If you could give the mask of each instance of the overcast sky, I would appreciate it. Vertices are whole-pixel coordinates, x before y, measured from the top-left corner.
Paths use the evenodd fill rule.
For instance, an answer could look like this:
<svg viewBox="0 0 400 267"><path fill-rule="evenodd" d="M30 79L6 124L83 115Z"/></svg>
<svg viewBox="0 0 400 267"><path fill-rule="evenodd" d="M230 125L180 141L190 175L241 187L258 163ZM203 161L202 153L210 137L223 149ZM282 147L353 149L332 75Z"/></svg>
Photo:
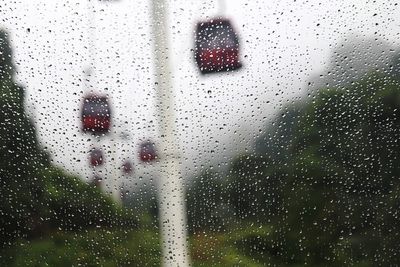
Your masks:
<svg viewBox="0 0 400 267"><path fill-rule="evenodd" d="M399 42L399 8L395 1L361 1L267 0L257 1L235 0L225 1L224 15L231 18L240 38L243 67L239 72L208 76L201 76L195 66L192 53L195 22L220 14L218 1L184 0L169 1L169 27L170 53L172 64L174 88L176 95L176 115L184 159L184 173L189 174L203 164L227 161L236 153L252 146L252 142L282 105L302 95L308 80L324 70L329 63L330 51L347 37L353 35L364 37L376 36L396 46ZM14 60L18 69L17 80L27 88L27 105L31 115L35 120L42 144L48 148L55 163L72 173L87 177L89 173L87 155L91 142L79 130L79 109L85 91L84 70L89 64L88 38L88 17L87 0L22 0L12 1L0 0L1 27L8 30L14 47ZM121 0L113 2L94 2L95 81L93 85L97 91L110 94L114 113L115 129L119 132L125 131L130 133L131 141L119 141L118 159L129 157L135 159L136 173L144 172L135 155L139 140L157 136L154 105L153 49L150 27L150 1ZM109 150L110 140L106 138L101 143Z"/></svg>

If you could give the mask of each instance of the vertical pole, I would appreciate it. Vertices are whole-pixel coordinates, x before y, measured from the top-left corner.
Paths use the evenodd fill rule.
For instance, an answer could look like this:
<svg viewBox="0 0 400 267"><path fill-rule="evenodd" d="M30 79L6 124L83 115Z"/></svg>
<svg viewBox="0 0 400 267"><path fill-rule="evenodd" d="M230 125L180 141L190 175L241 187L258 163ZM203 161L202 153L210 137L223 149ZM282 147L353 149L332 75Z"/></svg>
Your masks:
<svg viewBox="0 0 400 267"><path fill-rule="evenodd" d="M85 70L86 80L86 91L93 91L93 87L95 84L95 77L94 73L96 62L96 57L95 32L96 28L95 23L95 9L94 0L87 0L88 29L87 35L88 41L88 52L89 56L87 69ZM118 152L117 135L115 132L111 138L111 143L110 147L112 150L112 155L109 161L111 165L111 174L102 183L102 189L109 192L116 203L121 203L119 191L119 173L118 158L117 160ZM101 142L101 136L96 137L98 144ZM106 189L109 187L109 190Z"/></svg>
<svg viewBox="0 0 400 267"><path fill-rule="evenodd" d="M111 181L109 181L111 194L112 194L112 197L116 203L121 204L120 191L119 192L120 186L119 180L120 171L120 167L118 164L118 137L116 132L114 132L114 136L111 139L112 144L111 145L113 154L112 156L113 160L112 165L112 170Z"/></svg>
<svg viewBox="0 0 400 267"><path fill-rule="evenodd" d="M221 16L225 15L226 6L225 4L225 0L220 0L218 1L219 5L219 14L217 15Z"/></svg>
<svg viewBox="0 0 400 267"><path fill-rule="evenodd" d="M94 59L95 53L95 20L94 7L93 0L87 0L87 9L88 23L87 27L88 51L89 58L87 63L88 65L85 71L85 73L87 80L87 86L86 90L88 91L92 90L93 84L93 71L95 63L95 57Z"/></svg>
<svg viewBox="0 0 400 267"><path fill-rule="evenodd" d="M168 33L167 18L166 14L167 10L165 0L152 0L152 19L155 66L155 85L156 89L159 126L160 140L159 148L160 168L161 173L158 191L159 211L159 216L161 232L162 260L163 266L168 267L176 266L183 267L189 266L189 258L187 245L186 212L184 197L184 188L180 168L179 157L177 151L175 123L174 112L174 100L170 69L167 33Z"/></svg>
<svg viewBox="0 0 400 267"><path fill-rule="evenodd" d="M86 94L92 90L93 75L94 57L94 15L93 11L94 7L91 0L87 0L87 38L88 60L87 65L84 70L84 88ZM90 183L90 179L94 179L96 175L96 167L90 165L91 171L91 177L88 178ZM95 142L92 141L88 151L91 153L91 149L95 146ZM97 146L99 140L95 135L91 136L97 141ZM87 158L87 152L86 155Z"/></svg>

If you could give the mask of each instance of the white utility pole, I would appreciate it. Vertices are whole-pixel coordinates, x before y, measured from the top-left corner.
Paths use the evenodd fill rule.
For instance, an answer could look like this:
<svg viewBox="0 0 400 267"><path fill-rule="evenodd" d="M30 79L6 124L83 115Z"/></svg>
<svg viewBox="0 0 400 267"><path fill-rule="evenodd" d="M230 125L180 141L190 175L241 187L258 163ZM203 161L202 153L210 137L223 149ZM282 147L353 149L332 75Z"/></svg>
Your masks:
<svg viewBox="0 0 400 267"><path fill-rule="evenodd" d="M86 93L92 92L96 91L93 88L97 86L95 78L96 58L96 50L95 37L96 39L95 2L97 0L87 0L87 5L88 27L87 32L88 46L88 50L89 58L88 67L85 71ZM111 157L106 153L104 155L107 161L111 162L111 170L108 170L107 179L103 180L102 187L103 191L110 193L112 197L116 203L121 204L120 191L120 186L119 175L120 167L118 164L118 139L117 132L115 124L112 126L113 130L107 135L111 135L110 142L110 149L112 150ZM94 136L97 142L97 147L101 142L101 138L105 136L99 135L101 136ZM93 175L95 175L96 167L93 167ZM115 119L110 120L115 122ZM115 111L112 113L116 113Z"/></svg>
<svg viewBox="0 0 400 267"><path fill-rule="evenodd" d="M115 202L122 205L121 193L122 185L121 178L122 164L118 164L120 161L120 157L119 150L120 146L118 141L125 142L123 141L129 140L129 136L126 131L118 132L116 123L114 123L114 132L112 133L111 140L112 153L113 162L112 169L111 181L109 181L111 194Z"/></svg>
<svg viewBox="0 0 400 267"><path fill-rule="evenodd" d="M112 197L116 203L121 204L122 204L120 192L120 167L118 163L119 161L118 156L118 136L116 131L112 134L111 139L111 143L110 147L112 150L112 159L113 163L111 166L112 170L111 171L111 180L107 182L109 184ZM114 128L116 128L115 125Z"/></svg>
<svg viewBox="0 0 400 267"><path fill-rule="evenodd" d="M176 132L174 112L174 95L171 77L171 71L169 59L168 39L167 12L166 0L151 0L152 10L152 25L154 49L155 71L155 87L157 96L156 105L159 123L160 145L159 143L160 180L158 184L158 190L159 216L161 232L162 260L163 267L185 267L190 265L187 243L187 227L185 197L182 174L180 170L181 166L178 147L176 143Z"/></svg>

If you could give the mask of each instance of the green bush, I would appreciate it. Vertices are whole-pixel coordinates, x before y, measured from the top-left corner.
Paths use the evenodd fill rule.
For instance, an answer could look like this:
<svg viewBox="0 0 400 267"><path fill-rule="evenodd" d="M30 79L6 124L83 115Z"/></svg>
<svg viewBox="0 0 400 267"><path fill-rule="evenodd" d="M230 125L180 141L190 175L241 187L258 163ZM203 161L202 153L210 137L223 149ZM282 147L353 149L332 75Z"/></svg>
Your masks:
<svg viewBox="0 0 400 267"><path fill-rule="evenodd" d="M17 242L15 247L7 251L8 259L4 259L3 253L3 266L17 267L28 266L36 267L53 266L102 266L106 267L121 266L160 266L160 251L158 237L155 231L145 230L135 231L113 230L99 229L72 233L60 232L55 232L46 237L29 241L25 240L21 240Z"/></svg>

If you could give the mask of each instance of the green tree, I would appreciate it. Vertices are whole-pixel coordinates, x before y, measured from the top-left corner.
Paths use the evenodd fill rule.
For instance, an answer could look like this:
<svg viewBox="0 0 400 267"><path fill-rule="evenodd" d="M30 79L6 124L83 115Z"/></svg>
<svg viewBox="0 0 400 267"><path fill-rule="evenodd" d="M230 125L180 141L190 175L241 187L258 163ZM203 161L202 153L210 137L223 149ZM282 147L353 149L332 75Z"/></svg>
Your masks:
<svg viewBox="0 0 400 267"><path fill-rule="evenodd" d="M273 217L279 213L281 204L281 189L285 180L282 167L269 157L269 155L249 154L238 157L232 162L228 177L229 181L229 203L233 208L235 214L240 220L249 221L255 221L263 223L270 222Z"/></svg>
<svg viewBox="0 0 400 267"><path fill-rule="evenodd" d="M0 239L2 247L11 245L14 240L21 238L31 238L42 235L55 230L73 231L98 226L123 226L131 229L135 226L132 213L118 207L108 198L103 195L100 191L85 184L78 178L69 176L61 170L51 166L48 156L39 146L33 124L26 115L24 107L24 88L15 84L13 80L15 69L12 63L11 47L6 32L0 30L0 104L2 111L0 115Z"/></svg>
<svg viewBox="0 0 400 267"><path fill-rule="evenodd" d="M26 116L23 105L24 101L24 89L13 82L13 74L15 70L11 60L12 57L10 45L8 41L6 32L0 31L0 73L0 104L2 111L0 114L0 208L1 212L0 221L0 238L3 245L10 240L26 235L34 223L34 214L38 214L41 206L40 200L43 194L43 181L37 174L38 170L49 164L45 154L39 148L35 135L35 131L33 126Z"/></svg>
<svg viewBox="0 0 400 267"><path fill-rule="evenodd" d="M207 230L219 231L224 228L223 217L226 217L225 203L223 200L224 191L222 182L219 174L210 170L205 170L202 174L196 177L187 191L187 197L188 223L192 232Z"/></svg>
<svg viewBox="0 0 400 267"><path fill-rule="evenodd" d="M385 217L394 222L393 213L397 202L392 199L400 184L397 178L400 170L396 162L399 157L400 149L398 141L400 136L400 92L398 82L385 75L374 73L344 89L327 89L319 92L314 102L309 104L296 131L288 177L284 192L284 206L285 214L277 224L276 242L284 240L285 244L282 255L286 262L290 261L315 265L336 263L340 265L348 262L361 263L367 259L371 264L375 261L382 263L394 263L400 260L397 254L389 255L386 251L395 251L397 247L390 232L398 229L398 223L382 224Z"/></svg>

